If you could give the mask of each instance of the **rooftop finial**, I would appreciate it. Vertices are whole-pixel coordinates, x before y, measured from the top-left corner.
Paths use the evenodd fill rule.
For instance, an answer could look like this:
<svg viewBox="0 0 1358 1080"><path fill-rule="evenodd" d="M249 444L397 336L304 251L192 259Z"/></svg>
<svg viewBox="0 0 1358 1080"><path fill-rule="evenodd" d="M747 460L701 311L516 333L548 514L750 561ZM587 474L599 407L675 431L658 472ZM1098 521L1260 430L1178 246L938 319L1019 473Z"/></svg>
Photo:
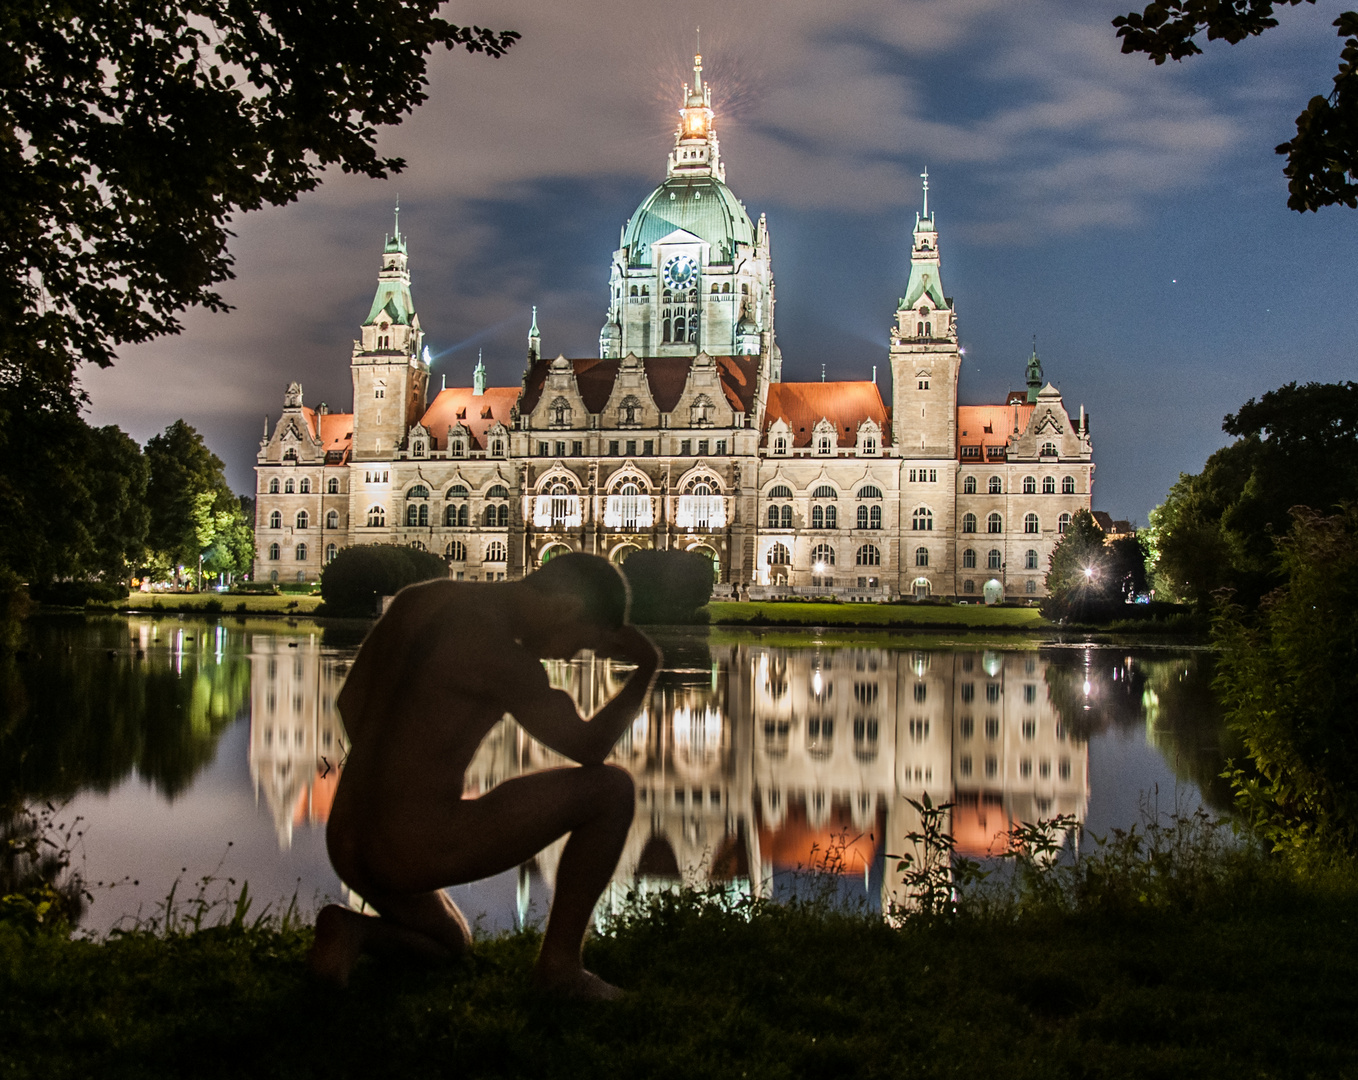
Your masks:
<svg viewBox="0 0 1358 1080"><path fill-rule="evenodd" d="M929 183L927 166L920 175L923 183L923 216L926 220L929 216L928 198L929 194Z"/></svg>
<svg viewBox="0 0 1358 1080"><path fill-rule="evenodd" d="M537 308L535 304L532 308L532 320L529 335L531 337L540 337L539 329L538 329L536 317Z"/></svg>
<svg viewBox="0 0 1358 1080"><path fill-rule="evenodd" d="M486 372L482 358L482 350L478 348L478 361L473 373L473 396L480 396L484 394L486 383Z"/></svg>
<svg viewBox="0 0 1358 1080"><path fill-rule="evenodd" d="M395 238L399 241L400 237L399 222L400 205L399 202L399 195L397 195L394 212L395 220Z"/></svg>

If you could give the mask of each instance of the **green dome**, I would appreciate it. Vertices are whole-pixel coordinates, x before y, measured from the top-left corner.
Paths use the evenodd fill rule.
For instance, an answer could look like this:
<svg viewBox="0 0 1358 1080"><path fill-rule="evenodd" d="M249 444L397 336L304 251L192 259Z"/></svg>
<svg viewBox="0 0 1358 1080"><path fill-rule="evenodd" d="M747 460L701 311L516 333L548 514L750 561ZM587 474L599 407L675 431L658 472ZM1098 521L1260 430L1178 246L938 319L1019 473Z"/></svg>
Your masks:
<svg viewBox="0 0 1358 1080"><path fill-rule="evenodd" d="M651 266L651 245L679 228L692 233L710 244L710 263L715 264L732 264L737 244L753 245L755 230L746 211L726 185L714 177L671 177L646 199L632 216L625 230L623 243L630 249L629 262L630 267Z"/></svg>

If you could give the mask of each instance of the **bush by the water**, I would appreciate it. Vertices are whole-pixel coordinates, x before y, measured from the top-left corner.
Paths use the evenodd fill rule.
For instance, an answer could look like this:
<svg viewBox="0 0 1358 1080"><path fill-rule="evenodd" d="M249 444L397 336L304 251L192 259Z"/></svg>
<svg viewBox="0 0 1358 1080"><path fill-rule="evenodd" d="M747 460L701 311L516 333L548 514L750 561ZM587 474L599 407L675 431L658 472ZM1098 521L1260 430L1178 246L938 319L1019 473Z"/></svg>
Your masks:
<svg viewBox="0 0 1358 1080"><path fill-rule="evenodd" d="M128 595L127 584L120 582L111 583L89 580L74 580L53 582L30 586L31 597L40 604L63 607L83 607L90 603L107 604L126 599Z"/></svg>
<svg viewBox="0 0 1358 1080"><path fill-rule="evenodd" d="M689 624L703 621L700 612L711 598L713 589L713 564L711 559L699 553L688 551L665 551L647 550L633 553L622 566L632 593L631 619L636 624Z"/></svg>
<svg viewBox="0 0 1358 1080"><path fill-rule="evenodd" d="M433 554L410 547L391 545L361 545L342 549L322 572L321 589L326 614L341 616L367 616L376 614L380 597L393 595L406 585L447 576L447 567L443 559Z"/></svg>

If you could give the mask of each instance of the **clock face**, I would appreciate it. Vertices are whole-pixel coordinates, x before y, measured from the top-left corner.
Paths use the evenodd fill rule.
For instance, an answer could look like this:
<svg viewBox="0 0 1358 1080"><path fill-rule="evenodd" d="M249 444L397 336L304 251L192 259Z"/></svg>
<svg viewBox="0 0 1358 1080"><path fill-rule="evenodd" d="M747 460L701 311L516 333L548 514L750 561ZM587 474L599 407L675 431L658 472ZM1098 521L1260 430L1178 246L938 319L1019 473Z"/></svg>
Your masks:
<svg viewBox="0 0 1358 1080"><path fill-rule="evenodd" d="M686 289L692 287L696 281L698 268L693 259L685 254L671 258L663 267L663 276L665 284L672 289Z"/></svg>

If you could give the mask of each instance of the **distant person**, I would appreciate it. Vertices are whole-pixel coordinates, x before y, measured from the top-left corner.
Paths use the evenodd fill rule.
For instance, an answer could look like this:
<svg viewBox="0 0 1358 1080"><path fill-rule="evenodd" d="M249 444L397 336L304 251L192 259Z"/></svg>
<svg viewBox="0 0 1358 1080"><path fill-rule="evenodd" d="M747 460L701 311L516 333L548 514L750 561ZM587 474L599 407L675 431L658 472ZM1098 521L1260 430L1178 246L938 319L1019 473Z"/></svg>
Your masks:
<svg viewBox="0 0 1358 1080"><path fill-rule="evenodd" d="M521 581L489 584L435 580L403 589L364 642L336 702L351 742L326 830L328 851L336 872L378 913L377 919L334 904L319 912L310 968L322 977L344 986L361 952L403 952L450 959L466 953L471 942L467 920L442 890L516 867L563 835L570 834L560 860L549 920L532 979L543 990L571 997L610 998L621 992L582 967L581 946L595 905L614 872L632 821L635 789L628 772L602 762L646 703L661 657L651 640L628 622L628 589L615 567L596 555L561 555ZM465 772L483 738L506 712L538 741L579 764L509 779L477 798L463 797ZM568 659L582 650L638 665L621 692L586 721L568 694L550 687L542 658Z"/></svg>

